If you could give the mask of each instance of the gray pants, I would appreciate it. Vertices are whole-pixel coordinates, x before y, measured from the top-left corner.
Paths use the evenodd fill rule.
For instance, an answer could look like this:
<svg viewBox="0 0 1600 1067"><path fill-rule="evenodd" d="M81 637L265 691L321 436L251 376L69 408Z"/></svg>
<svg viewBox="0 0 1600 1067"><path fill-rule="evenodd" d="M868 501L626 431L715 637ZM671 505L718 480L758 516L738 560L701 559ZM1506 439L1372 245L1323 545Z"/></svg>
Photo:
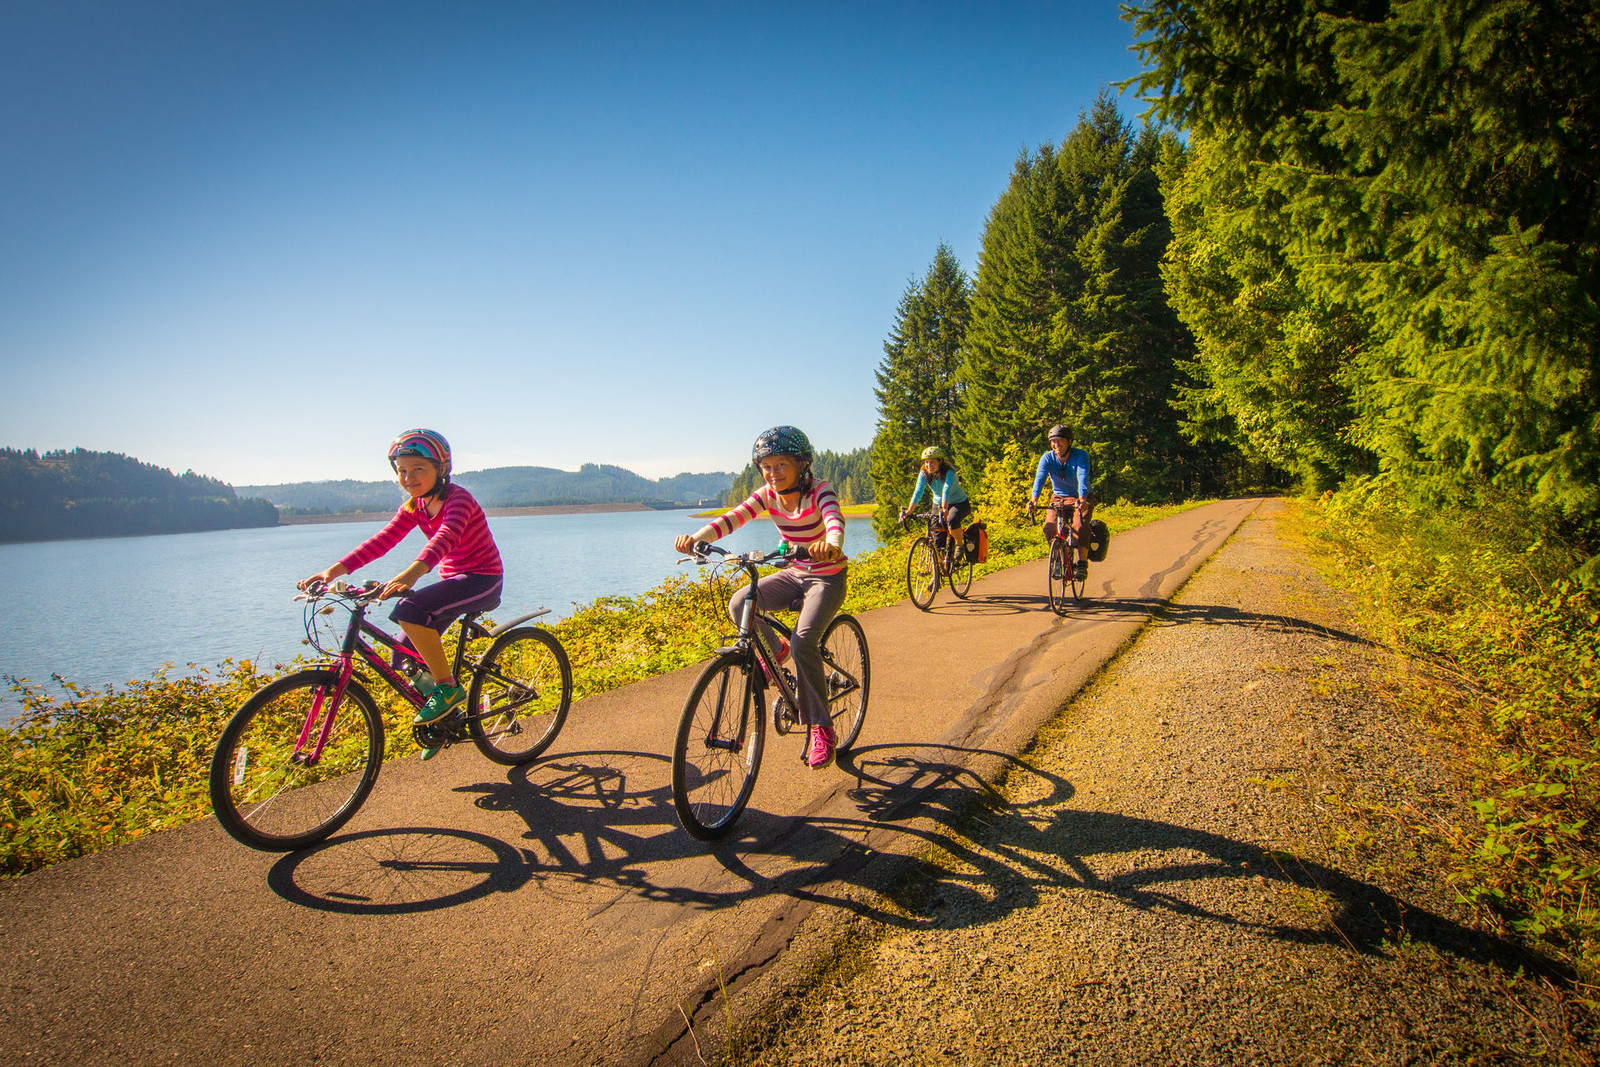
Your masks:
<svg viewBox="0 0 1600 1067"><path fill-rule="evenodd" d="M821 653L821 640L824 631L845 600L848 569L822 577L786 570L762 578L757 585L757 608L766 611L793 610L799 612L791 643L791 649L797 677L800 719L808 726L830 725L825 674ZM736 624L740 621L750 587L746 586L735 593L729 604L729 612ZM773 650L777 649L777 635L763 623L758 623L763 638Z"/></svg>

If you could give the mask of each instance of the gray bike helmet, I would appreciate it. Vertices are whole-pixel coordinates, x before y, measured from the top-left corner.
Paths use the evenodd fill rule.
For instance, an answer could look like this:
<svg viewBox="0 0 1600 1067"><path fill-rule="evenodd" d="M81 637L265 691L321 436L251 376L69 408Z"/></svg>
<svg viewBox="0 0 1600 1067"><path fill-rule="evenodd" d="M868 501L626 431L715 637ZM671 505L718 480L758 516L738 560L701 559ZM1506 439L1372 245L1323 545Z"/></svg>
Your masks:
<svg viewBox="0 0 1600 1067"><path fill-rule="evenodd" d="M805 434L794 426L780 425L767 430L760 434L755 441L752 451L752 463L758 463L763 458L779 455L789 455L804 463L810 463L814 457L812 446Z"/></svg>

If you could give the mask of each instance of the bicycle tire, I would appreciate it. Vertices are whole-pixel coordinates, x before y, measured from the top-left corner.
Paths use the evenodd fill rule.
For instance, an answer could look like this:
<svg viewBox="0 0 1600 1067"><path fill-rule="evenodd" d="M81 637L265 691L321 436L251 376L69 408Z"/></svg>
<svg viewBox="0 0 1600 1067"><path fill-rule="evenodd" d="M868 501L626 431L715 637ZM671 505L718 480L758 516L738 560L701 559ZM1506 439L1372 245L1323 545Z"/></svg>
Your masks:
<svg viewBox="0 0 1600 1067"><path fill-rule="evenodd" d="M1069 606L1068 595L1072 563L1068 556L1067 548L1065 542L1058 539L1052 539L1049 561L1048 584L1050 607L1057 615L1066 615Z"/></svg>
<svg viewBox="0 0 1600 1067"><path fill-rule="evenodd" d="M952 592L957 598L966 599L969 593L974 571L974 565L971 559L966 556L964 549L958 549L960 555L948 579L949 586Z"/></svg>
<svg viewBox="0 0 1600 1067"><path fill-rule="evenodd" d="M934 546L925 535L912 543L907 562L907 583L910 599L919 609L926 611L930 609L939 585L939 572Z"/></svg>
<svg viewBox="0 0 1600 1067"><path fill-rule="evenodd" d="M355 679L348 682L321 758L313 768L290 760L318 692L332 689L339 681L335 671L324 669L307 669L287 675L264 686L245 701L224 728L211 762L208 783L213 810L221 826L240 843L264 851L293 851L325 839L352 817L369 795L381 768L384 749L384 725L374 700Z"/></svg>
<svg viewBox="0 0 1600 1067"><path fill-rule="evenodd" d="M870 694L870 658L864 630L852 615L840 614L827 626L822 641L822 649L829 693L829 709L838 751L848 751L858 739L866 713Z"/></svg>
<svg viewBox="0 0 1600 1067"><path fill-rule="evenodd" d="M1085 598L1087 590L1087 576L1081 579L1077 577L1075 553L1073 553L1073 558L1069 563L1070 589L1074 602L1080 602Z"/></svg>
<svg viewBox="0 0 1600 1067"><path fill-rule="evenodd" d="M572 703L573 683L569 659L556 636L538 627L518 627L498 635L474 670L468 696L467 730L478 749L490 760L508 767L530 762L544 752L560 732Z"/></svg>
<svg viewBox="0 0 1600 1067"><path fill-rule="evenodd" d="M752 672L759 669L747 657L729 653L709 663L691 691L680 720L672 755L672 785L674 805L681 825L694 838L710 841L726 835L743 812L754 789L763 754L766 717L761 688L755 684Z"/></svg>

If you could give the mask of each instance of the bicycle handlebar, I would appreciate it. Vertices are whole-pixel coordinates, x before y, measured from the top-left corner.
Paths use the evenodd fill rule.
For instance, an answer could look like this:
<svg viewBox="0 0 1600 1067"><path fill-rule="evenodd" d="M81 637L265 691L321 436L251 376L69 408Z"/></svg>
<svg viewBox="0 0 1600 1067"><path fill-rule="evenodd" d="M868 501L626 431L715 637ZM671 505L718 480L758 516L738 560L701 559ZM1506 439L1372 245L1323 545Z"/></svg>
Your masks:
<svg viewBox="0 0 1600 1067"><path fill-rule="evenodd" d="M736 554L709 542L697 541L692 545L693 557L697 563L704 564L710 561L706 558L713 553L741 565L758 565L781 561L789 563L809 560L809 551L803 546L798 547L791 553L782 549L766 552L757 550L741 554Z"/></svg>
<svg viewBox="0 0 1600 1067"><path fill-rule="evenodd" d="M344 582L336 582L332 583L316 582L310 584L305 591L297 595L294 599L307 601L330 597L359 602L371 602L383 588L383 583L370 580L357 587Z"/></svg>

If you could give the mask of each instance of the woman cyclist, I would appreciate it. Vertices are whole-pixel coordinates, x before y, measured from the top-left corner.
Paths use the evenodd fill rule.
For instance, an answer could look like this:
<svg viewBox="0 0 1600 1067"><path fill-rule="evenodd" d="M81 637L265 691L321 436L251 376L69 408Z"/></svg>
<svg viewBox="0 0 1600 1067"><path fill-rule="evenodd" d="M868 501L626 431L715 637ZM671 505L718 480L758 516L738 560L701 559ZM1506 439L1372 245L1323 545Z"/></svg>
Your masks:
<svg viewBox="0 0 1600 1067"><path fill-rule="evenodd" d="M844 519L834 492L827 483L814 480L811 469L814 454L806 434L791 426L776 426L756 438L751 461L757 465L764 482L743 502L692 535L677 536L673 546L680 554L693 555L695 542L720 539L767 511L787 545L807 548L809 558L761 579L755 588L759 610L797 610L792 649L796 667L800 718L809 728L805 762L813 769L825 768L834 760L836 741L828 708L826 681L820 646L821 637L845 599L848 563L842 551ZM738 622L751 587L744 587L729 602L729 613ZM785 657L770 628L762 624L764 639Z"/></svg>
<svg viewBox="0 0 1600 1067"><path fill-rule="evenodd" d="M972 513L972 505L943 449L936 445L925 448L921 454L921 467L908 505L899 512L901 522L913 511L925 492L929 492L931 505L942 512L950 534L949 543L939 545L946 550L947 562L953 563L954 548L959 542L958 532L961 522Z"/></svg>
<svg viewBox="0 0 1600 1067"><path fill-rule="evenodd" d="M441 632L463 614L491 609L500 603L503 580L503 564L481 508L468 490L450 483L451 457L448 441L435 431L420 428L404 431L389 447L388 458L408 498L385 527L334 564L297 584L303 590L350 573L386 554L416 527L429 539L414 561L382 587L380 599L401 598L391 613L437 683L414 721L429 722L447 713L466 696L454 677L442 644ZM413 584L437 565L440 581L414 592ZM423 749L422 759L431 759L440 749Z"/></svg>

